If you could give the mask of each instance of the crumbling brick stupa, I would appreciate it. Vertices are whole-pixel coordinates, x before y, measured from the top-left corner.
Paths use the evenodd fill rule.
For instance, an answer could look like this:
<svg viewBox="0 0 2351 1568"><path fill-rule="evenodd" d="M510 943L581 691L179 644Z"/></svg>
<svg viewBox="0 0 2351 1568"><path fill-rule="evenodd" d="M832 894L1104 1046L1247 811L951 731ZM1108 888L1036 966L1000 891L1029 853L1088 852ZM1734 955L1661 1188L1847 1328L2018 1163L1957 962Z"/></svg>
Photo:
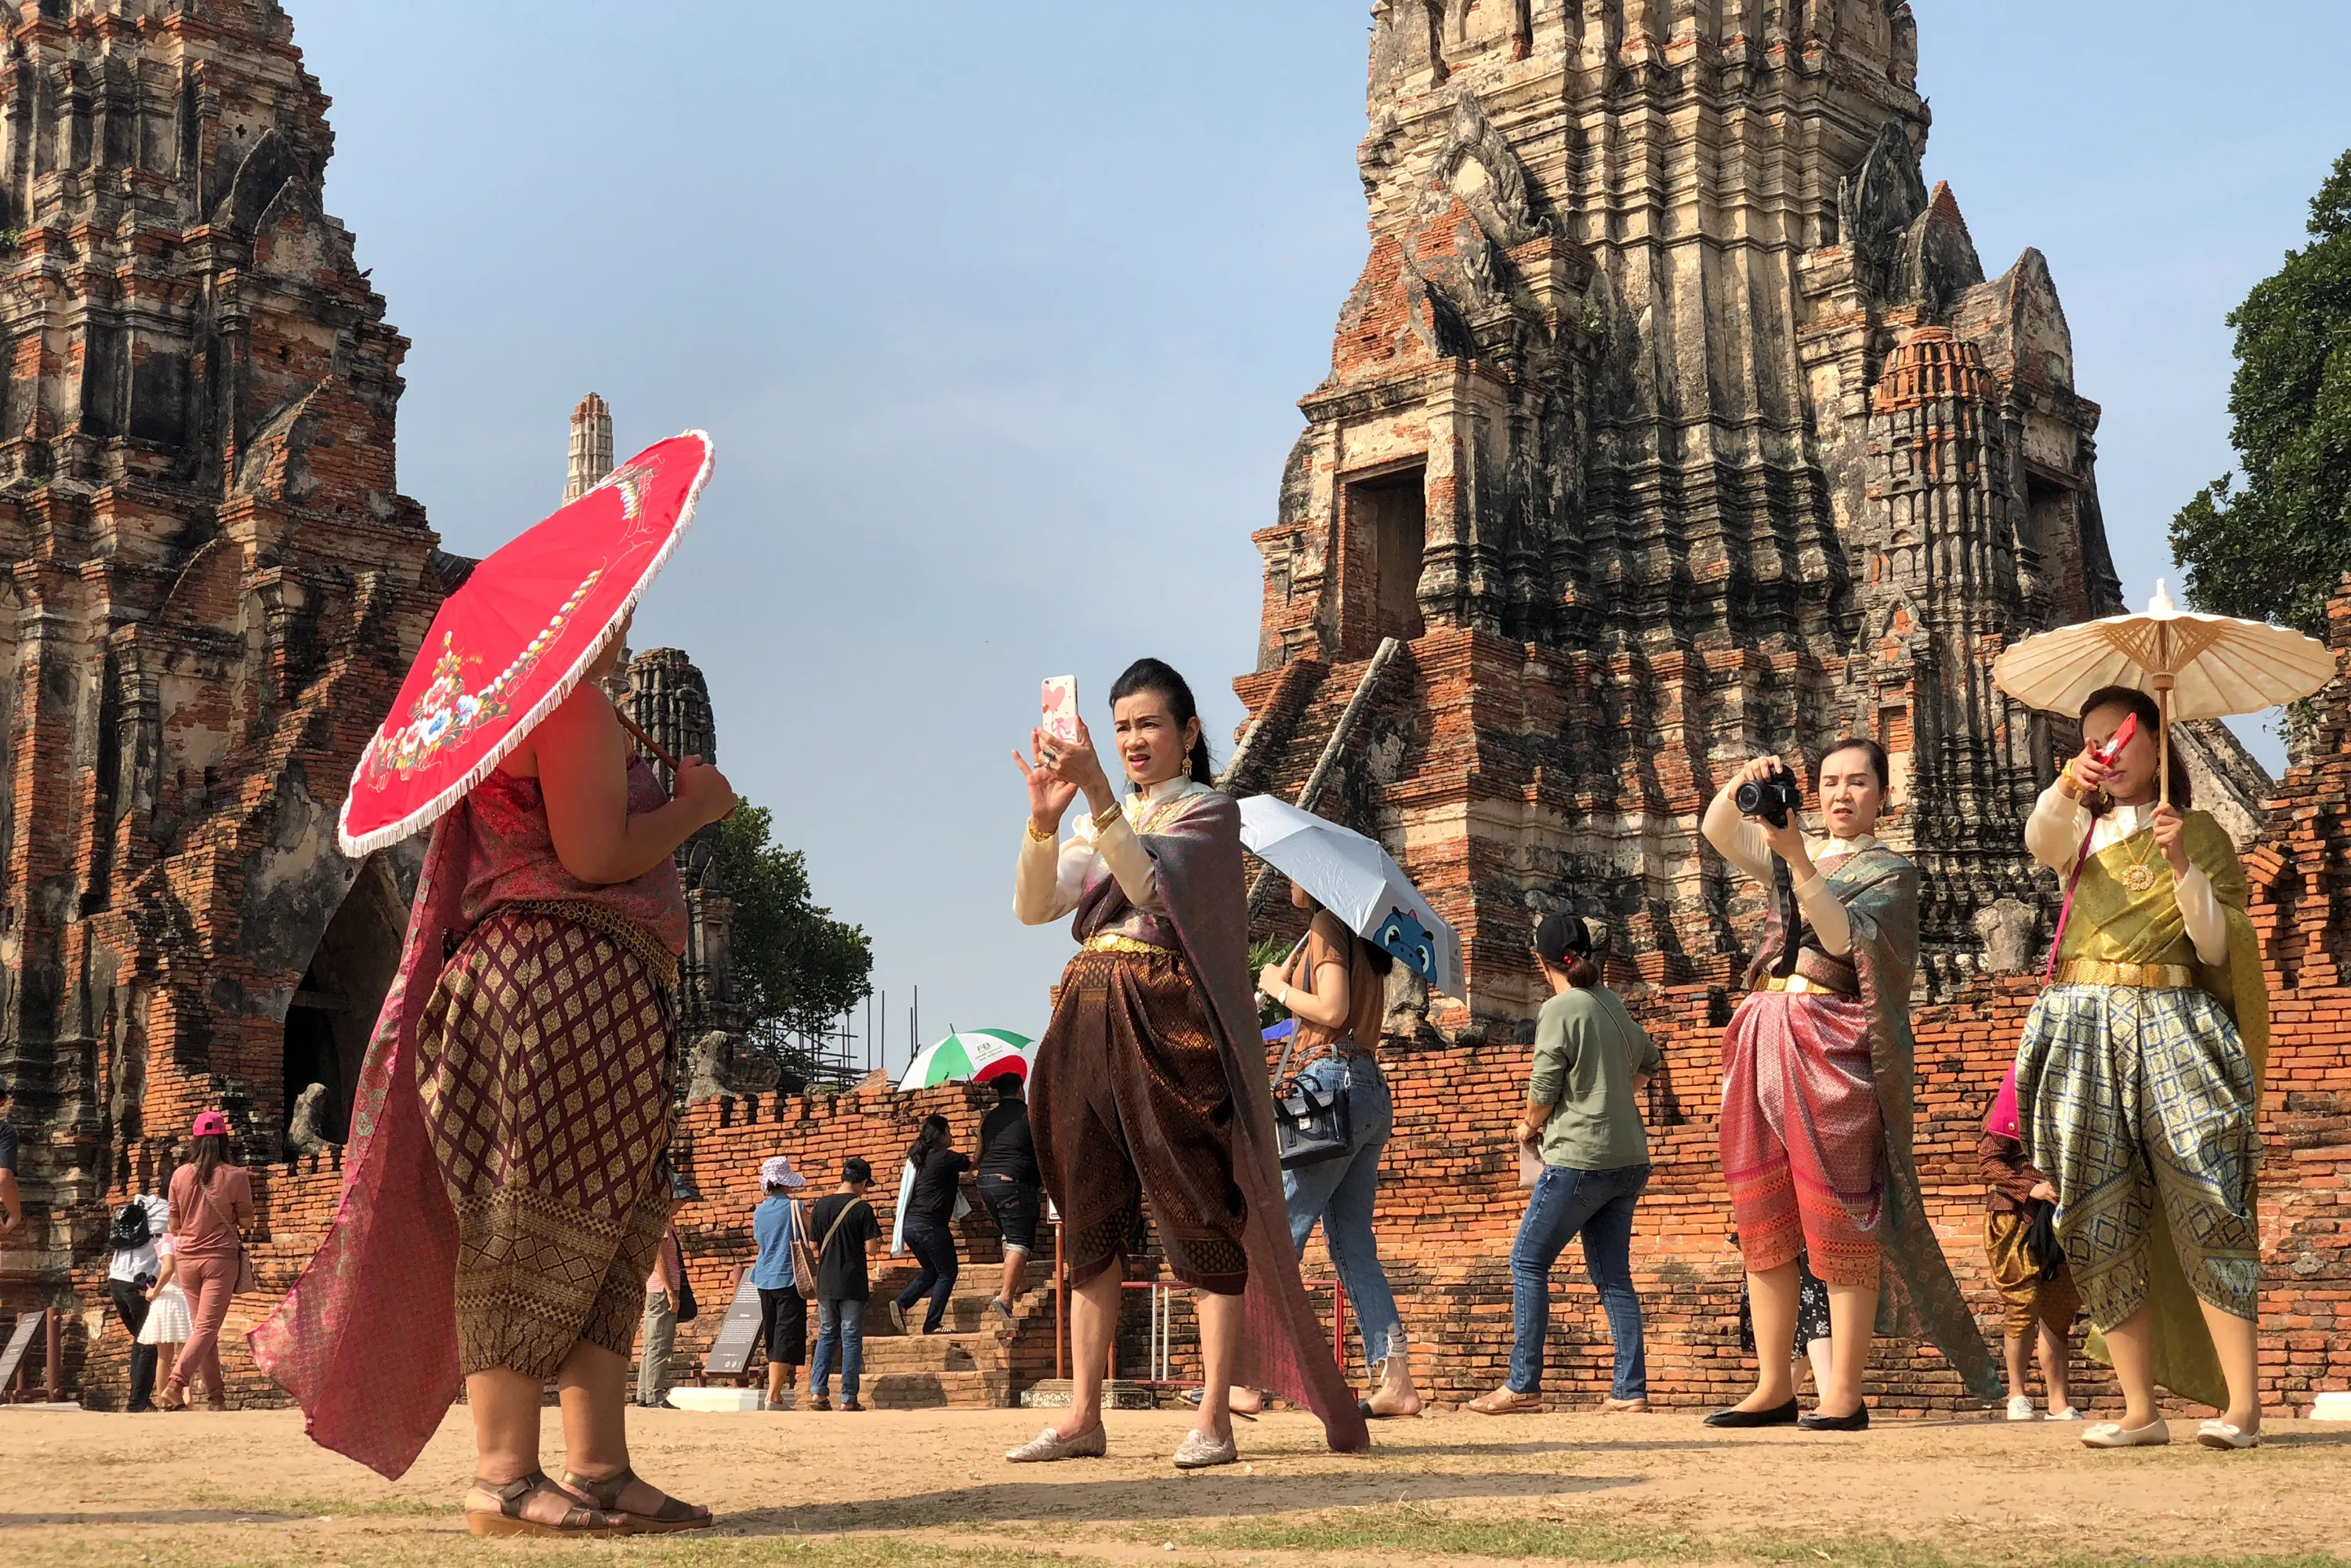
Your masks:
<svg viewBox="0 0 2351 1568"><path fill-rule="evenodd" d="M320 85L304 71L286 13L269 0L26 0L0 16L0 331L6 342L0 421L0 716L8 775L0 807L0 1073L15 1090L28 1218L0 1256L0 1305L51 1304L74 1262L99 1249L109 1188L152 1189L197 1104L227 1108L247 1164L280 1154L289 1081L329 1085L322 1114L335 1135L404 919L407 862L397 851L355 864L336 851L332 825L355 759L462 563L442 554L419 507L398 492L392 455L404 341L353 256L351 235L319 204L332 139Z"/></svg>
<svg viewBox="0 0 2351 1568"><path fill-rule="evenodd" d="M1915 21L1899 0L1379 0L1373 5L1368 132L1358 151L1373 245L1264 531L1265 597L1257 672L1237 683L1250 715L1227 778L1238 791L1273 790L1383 836L1465 936L1471 994L1455 1026L1521 1030L1536 1001L1531 927L1552 906L1608 916L1639 975L1659 983L1724 983L1759 905L1697 833L1704 800L1750 754L1809 755L1841 732L1881 739L1896 771L1889 837L1926 871L1927 994L1978 973L1987 936L2013 946L2046 931L2050 892L2022 853L2022 819L2074 727L2006 702L1989 677L1993 656L2033 631L2122 609L2095 484L2097 405L2078 393L2065 314L2038 251L1989 277L1950 189L1926 184ZM2268 779L2226 732L2208 727L2185 741L2204 801L2248 838Z"/></svg>

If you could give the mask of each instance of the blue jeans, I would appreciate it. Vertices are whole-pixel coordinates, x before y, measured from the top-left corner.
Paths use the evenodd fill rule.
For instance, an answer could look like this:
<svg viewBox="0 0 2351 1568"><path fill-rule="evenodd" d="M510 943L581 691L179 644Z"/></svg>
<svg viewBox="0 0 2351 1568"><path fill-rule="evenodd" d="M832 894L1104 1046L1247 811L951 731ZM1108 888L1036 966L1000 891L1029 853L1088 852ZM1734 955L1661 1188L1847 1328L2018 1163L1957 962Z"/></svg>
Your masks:
<svg viewBox="0 0 2351 1568"><path fill-rule="evenodd" d="M928 1291L931 1299L922 1331L926 1334L938 1331L958 1277L959 1264L953 1233L948 1228L909 1220L903 1228L906 1246L921 1265L921 1270L895 1300L901 1310L910 1309Z"/></svg>
<svg viewBox="0 0 2351 1568"><path fill-rule="evenodd" d="M1375 1061L1360 1060L1351 1063L1350 1148L1344 1155L1283 1172L1283 1186L1293 1244L1302 1253L1318 1220L1323 1224L1326 1245L1357 1321L1368 1364L1375 1367L1403 1347L1402 1325L1391 1287L1377 1254L1373 1221L1379 1164L1394 1126L1390 1092ZM1335 1093L1343 1079L1340 1061L1325 1057L1298 1074L1322 1095Z"/></svg>
<svg viewBox="0 0 2351 1568"><path fill-rule="evenodd" d="M863 1328L868 1301L855 1299L819 1300L819 1331L812 1354L810 1392L813 1398L826 1397L832 1363L837 1350L840 1363L841 1394L845 1401L857 1399L862 1372Z"/></svg>
<svg viewBox="0 0 2351 1568"><path fill-rule="evenodd" d="M1629 1270L1629 1245L1636 1200L1645 1188L1652 1168L1646 1164L1610 1170L1586 1171L1548 1166L1534 1186L1510 1256L1513 1283L1514 1336L1509 1387L1518 1393L1540 1392L1550 1316L1550 1270L1570 1239L1581 1233L1587 1268L1608 1317L1614 1353L1612 1396L1625 1400L1646 1398L1646 1385L1641 1309Z"/></svg>

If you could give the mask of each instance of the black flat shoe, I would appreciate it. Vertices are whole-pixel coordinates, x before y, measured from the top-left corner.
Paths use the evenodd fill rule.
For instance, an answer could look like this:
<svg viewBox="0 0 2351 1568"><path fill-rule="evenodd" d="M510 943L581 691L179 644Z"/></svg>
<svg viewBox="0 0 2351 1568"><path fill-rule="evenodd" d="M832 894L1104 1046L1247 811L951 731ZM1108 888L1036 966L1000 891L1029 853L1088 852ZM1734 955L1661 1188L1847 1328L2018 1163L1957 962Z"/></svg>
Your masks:
<svg viewBox="0 0 2351 1568"><path fill-rule="evenodd" d="M1705 1426L1725 1428L1750 1428L1798 1425L1800 1420L1798 1401L1792 1396L1782 1405L1761 1410L1743 1410L1734 1407L1718 1410L1704 1417Z"/></svg>
<svg viewBox="0 0 2351 1568"><path fill-rule="evenodd" d="M1865 1404L1848 1416L1826 1416L1814 1413L1802 1416L1797 1423L1802 1429L1812 1431L1855 1432L1867 1430L1869 1424L1869 1414Z"/></svg>

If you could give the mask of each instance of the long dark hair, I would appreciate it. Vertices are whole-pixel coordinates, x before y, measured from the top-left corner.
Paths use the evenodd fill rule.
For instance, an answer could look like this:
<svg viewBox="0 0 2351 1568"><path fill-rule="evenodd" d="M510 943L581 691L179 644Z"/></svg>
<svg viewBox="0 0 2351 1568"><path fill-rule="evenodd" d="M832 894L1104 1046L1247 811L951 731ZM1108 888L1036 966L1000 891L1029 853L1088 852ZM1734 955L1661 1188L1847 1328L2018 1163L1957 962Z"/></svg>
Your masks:
<svg viewBox="0 0 2351 1568"><path fill-rule="evenodd" d="M1196 704L1190 687L1178 672L1161 660L1145 657L1132 664L1112 686L1110 696L1112 704L1149 691L1164 698L1179 730L1197 718ZM1189 753L1189 775L1195 781L1212 785L1215 778L1204 727Z"/></svg>
<svg viewBox="0 0 2351 1568"><path fill-rule="evenodd" d="M2159 706L2152 696L2132 686L2106 686L2092 694L2081 707L2080 716L2085 722L2090 714L2104 706L2119 706L2137 716L2140 731L2161 750L2162 725ZM2192 783L2179 747L2171 747L2168 753L2169 798L2174 807L2184 812L2192 808Z"/></svg>
<svg viewBox="0 0 2351 1568"><path fill-rule="evenodd" d="M951 1128L945 1115L935 1113L926 1116L920 1124L917 1136L909 1149L906 1159L920 1171L928 1155L948 1137Z"/></svg>
<svg viewBox="0 0 2351 1568"><path fill-rule="evenodd" d="M225 1135L214 1134L193 1138L193 1158L197 1184L201 1187L208 1187L216 1170L227 1161L228 1141Z"/></svg>

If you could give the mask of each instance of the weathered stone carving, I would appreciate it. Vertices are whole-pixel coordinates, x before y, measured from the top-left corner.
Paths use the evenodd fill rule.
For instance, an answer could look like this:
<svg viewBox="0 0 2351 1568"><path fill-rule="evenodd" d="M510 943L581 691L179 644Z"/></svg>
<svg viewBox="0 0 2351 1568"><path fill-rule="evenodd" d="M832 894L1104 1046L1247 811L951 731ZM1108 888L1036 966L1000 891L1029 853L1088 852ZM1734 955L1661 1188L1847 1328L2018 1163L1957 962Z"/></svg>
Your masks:
<svg viewBox="0 0 2351 1568"><path fill-rule="evenodd" d="M781 1082L781 1070L778 1063L748 1056L742 1049L742 1035L712 1029L697 1037L691 1051L687 1101L692 1103L716 1097L735 1097L774 1091Z"/></svg>
<svg viewBox="0 0 2351 1568"><path fill-rule="evenodd" d="M292 1109L287 1134L287 1145L294 1153L303 1155L317 1154L340 1142L328 1135L324 1121L328 1089L323 1083L312 1082L300 1092Z"/></svg>
<svg viewBox="0 0 2351 1568"><path fill-rule="evenodd" d="M1994 975L2018 974L2032 968L2039 913L2032 905L2016 898L2002 898L1979 910L1972 922L1983 946L1983 966L1986 972Z"/></svg>

